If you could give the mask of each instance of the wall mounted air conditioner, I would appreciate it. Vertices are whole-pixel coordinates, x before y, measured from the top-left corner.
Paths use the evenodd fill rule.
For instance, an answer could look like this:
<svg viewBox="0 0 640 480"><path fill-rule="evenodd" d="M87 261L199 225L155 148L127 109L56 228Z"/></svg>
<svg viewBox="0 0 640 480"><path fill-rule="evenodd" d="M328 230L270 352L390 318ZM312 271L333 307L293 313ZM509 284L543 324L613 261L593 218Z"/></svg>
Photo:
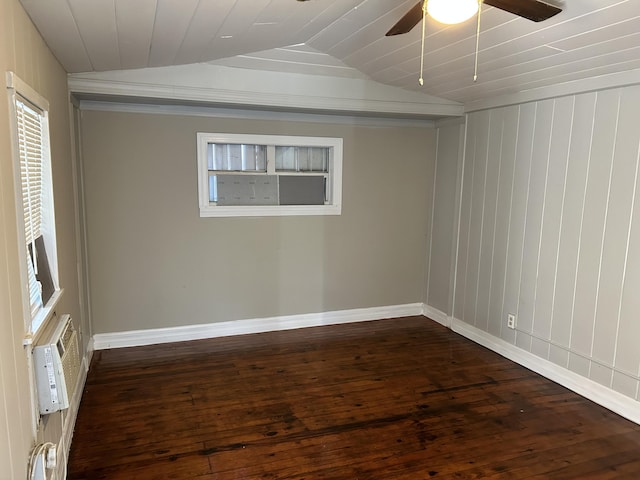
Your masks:
<svg viewBox="0 0 640 480"><path fill-rule="evenodd" d="M34 366L40 414L44 415L68 408L78 377L80 369L80 360L78 344L78 336L69 314L63 315L50 337L39 343L33 350Z"/></svg>

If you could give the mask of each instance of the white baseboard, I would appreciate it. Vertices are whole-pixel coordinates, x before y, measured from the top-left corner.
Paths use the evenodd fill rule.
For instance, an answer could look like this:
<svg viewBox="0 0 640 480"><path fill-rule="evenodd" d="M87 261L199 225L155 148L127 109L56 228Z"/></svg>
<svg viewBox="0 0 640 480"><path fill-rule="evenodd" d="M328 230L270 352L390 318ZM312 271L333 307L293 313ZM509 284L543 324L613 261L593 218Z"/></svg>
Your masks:
<svg viewBox="0 0 640 480"><path fill-rule="evenodd" d="M640 425L640 403L633 399L542 358L537 356L473 326L454 318L451 326L452 330L475 342L563 386L600 405Z"/></svg>
<svg viewBox="0 0 640 480"><path fill-rule="evenodd" d="M425 316L448 328L451 328L451 318L444 312L440 310L430 306L426 304L423 304L422 312L424 316Z"/></svg>
<svg viewBox="0 0 640 480"><path fill-rule="evenodd" d="M207 324L97 334L93 335L93 348L97 350L147 345L221 337L319 326L350 323L408 316L423 315L423 304L419 303L401 305L355 309L318 313L229 321Z"/></svg>
<svg viewBox="0 0 640 480"><path fill-rule="evenodd" d="M128 347L212 338L329 325L341 324L408 316L423 315L447 327L473 341L599 404L640 425L640 403L633 399L537 356L475 327L449 316L444 312L425 304L415 303L402 305L356 309L308 314L229 321L209 324L107 333L94 335L91 344L91 350Z"/></svg>
<svg viewBox="0 0 640 480"><path fill-rule="evenodd" d="M89 363L91 359L95 350L95 346L94 345L95 341L93 335L89 340L87 346L87 356L89 361Z"/></svg>

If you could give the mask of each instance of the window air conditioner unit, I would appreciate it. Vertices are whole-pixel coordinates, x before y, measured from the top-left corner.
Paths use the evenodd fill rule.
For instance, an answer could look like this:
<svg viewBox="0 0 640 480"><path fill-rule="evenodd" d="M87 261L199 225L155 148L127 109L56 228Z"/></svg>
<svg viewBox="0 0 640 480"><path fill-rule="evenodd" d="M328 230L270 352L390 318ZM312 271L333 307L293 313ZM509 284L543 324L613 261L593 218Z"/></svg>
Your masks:
<svg viewBox="0 0 640 480"><path fill-rule="evenodd" d="M58 324L50 337L40 344L34 347L33 354L35 375L40 415L44 415L68 408L76 385L80 370L80 360L78 344L78 336L69 314L62 316Z"/></svg>

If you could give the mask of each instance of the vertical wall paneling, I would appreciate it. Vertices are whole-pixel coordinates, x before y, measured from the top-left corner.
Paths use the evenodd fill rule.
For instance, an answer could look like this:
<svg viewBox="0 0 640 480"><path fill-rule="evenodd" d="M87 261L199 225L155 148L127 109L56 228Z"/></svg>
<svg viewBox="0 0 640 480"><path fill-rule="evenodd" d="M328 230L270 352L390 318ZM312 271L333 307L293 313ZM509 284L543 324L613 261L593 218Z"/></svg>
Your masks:
<svg viewBox="0 0 640 480"><path fill-rule="evenodd" d="M535 300L537 283L542 225L545 203L550 141L553 119L554 103L551 99L539 103L535 118L529 185L529 196L525 224L525 232L522 261L521 286L519 299L518 318L519 330L528 333L532 332L535 309Z"/></svg>
<svg viewBox="0 0 640 480"><path fill-rule="evenodd" d="M464 164L461 174L460 212L453 305L454 320L468 324L635 400L640 396L640 320L640 203L637 194L640 184L640 85L569 96L469 113L467 117ZM515 330L505 327L508 312L518 315Z"/></svg>
<svg viewBox="0 0 640 480"><path fill-rule="evenodd" d="M609 191L614 143L616 134L619 105L619 90L611 90L598 93L596 104L589 175L587 182L576 286L575 303L571 336L571 349L576 353L591 358L596 304L598 293L600 266Z"/></svg>
<svg viewBox="0 0 640 480"><path fill-rule="evenodd" d="M546 340L550 339L551 324L560 230L569 144L571 133L573 109L573 101L572 97L565 97L554 101L552 126L550 134L548 169L546 180L543 220L542 224L534 312L532 331L536 337Z"/></svg>
<svg viewBox="0 0 640 480"><path fill-rule="evenodd" d="M19 387L14 373L21 358L16 356L14 344L14 325L15 311L20 310L15 298L15 288L11 274L12 268L10 264L11 258L4 254L0 256L0 318L2 322L2 333L0 340L0 478L15 478L20 475L15 457L22 456L22 448L28 444L27 435L30 424L31 417L24 418L12 409L20 406L22 400L18 393ZM10 189L13 184L13 168L10 150L2 150L8 154L0 156L0 226L0 252L9 252L10 237L17 233L8 226L15 223L10 217L15 215L15 205L8 198ZM8 143L9 115L0 117L0 126L2 133L7 131L6 139ZM3 95L0 102L7 109L7 96ZM5 52L0 47L0 63ZM0 21L9 25L9 18Z"/></svg>
<svg viewBox="0 0 640 480"><path fill-rule="evenodd" d="M435 174L433 186L431 237L428 262L426 298L426 303L442 312L451 312L451 303L453 288L453 269L452 264L455 260L455 246L459 190L458 184L461 147L460 140L463 129L463 122L455 122L438 126Z"/></svg>
<svg viewBox="0 0 640 480"><path fill-rule="evenodd" d="M465 163L465 146L467 130L467 123L465 118L464 124L460 126L457 133L458 137L458 147L456 151L457 164L456 167L456 174L450 188L455 185L455 200L453 203L453 210L449 212L453 222L453 235L450 241L451 250L449 288L449 307L446 311L449 316L451 324L453 324L455 307L458 257L458 253L461 211L463 186L462 182Z"/></svg>
<svg viewBox="0 0 640 480"><path fill-rule="evenodd" d="M583 216L586 181L589 169L591 141L594 122L596 94L585 94L573 98L573 123L569 147L563 204L563 211L560 232L557 270L551 328L551 336L556 344L565 349L569 349L574 306L577 267Z"/></svg>
<svg viewBox="0 0 640 480"><path fill-rule="evenodd" d="M494 262L494 254L497 202L500 177L500 157L503 132L503 109L492 111L489 120L489 127L487 133L487 143L486 166L483 200L484 208L482 220L478 282L476 301L476 325L483 330L489 331L489 305L492 287L492 274Z"/></svg>
<svg viewBox="0 0 640 480"><path fill-rule="evenodd" d="M0 479L4 474L9 478L13 478L14 472L12 458L13 447L24 444L24 431L20 427L19 418L11 410L17 401L10 393L16 389L15 383L9 380L9 372L15 365L14 352L12 346L13 334L12 325L7 321L7 325L3 325L3 334L0 338L0 383L1 387L0 392L0 465L6 465L5 470L0 470ZM9 295L9 283L8 266L5 258L0 257L0 305L2 318L12 318ZM2 181L0 182L0 225L5 225L4 212L3 190ZM8 229L1 229L0 234L0 251L6 251L6 243L5 236Z"/></svg>
<svg viewBox="0 0 640 480"><path fill-rule="evenodd" d="M464 320L464 300L466 296L467 282L467 271L469 242L471 198L473 190L476 126L476 121L472 122L468 115L466 125L464 164L462 171L462 183L459 222L456 270L455 276L456 280L454 292L454 305L452 316L459 319Z"/></svg>
<svg viewBox="0 0 640 480"><path fill-rule="evenodd" d="M490 117L490 112L484 111L473 115L478 123L474 141L475 154L473 161L473 178L470 210L469 235L469 245L467 255L467 282L464 301L464 321L475 326L477 319L477 313L476 309L478 294L478 288L480 269L480 258L482 242L484 207L484 200L487 166L488 133Z"/></svg>
<svg viewBox="0 0 640 480"><path fill-rule="evenodd" d="M424 145L422 154L428 166L426 178L431 180L431 189L428 196L424 198L425 203L423 208L428 214L424 216L427 218L426 231L426 242L422 251L423 258L426 251L429 263L431 263L432 256L431 255L434 238L433 232L434 232L435 213L434 204L436 193L436 180L438 173L438 165L437 161L438 155L439 135L440 131L434 128L430 136L430 140ZM430 266L425 262L422 269L422 284L420 285L421 299L424 299L424 292L428 292L429 288L430 276L429 277Z"/></svg>
<svg viewBox="0 0 640 480"><path fill-rule="evenodd" d="M533 144L533 136L536 113L536 104L528 104L518 107L518 130L514 162L513 187L511 199L509 237L507 256L504 302L503 309L505 315L509 313L517 314L519 304L521 271L524 240L525 222L529 192L529 180L531 165L531 155ZM514 331L510 329L502 329L502 338L507 341L515 343L516 336Z"/></svg>
<svg viewBox="0 0 640 480"><path fill-rule="evenodd" d="M631 198L631 209L629 223L629 232L625 257L625 268L618 313L614 366L622 375L614 375L614 389L618 385L627 395L633 395L638 399L638 382L633 380L640 375L640 349L637 342L640 337L640 322L637 317L640 310L640 297L639 293L640 279L640 207L637 194L640 187L640 182L638 176L638 164L640 137L640 131L637 127L637 107L640 103L640 87L634 87L623 92L620 116L620 133L626 136L627 132L626 117L630 116L636 119L629 127L635 139L635 147L630 141L627 162L632 163L635 156L636 169L634 177L634 189Z"/></svg>
<svg viewBox="0 0 640 480"><path fill-rule="evenodd" d="M504 297L506 286L506 274L510 227L509 219L511 212L515 166L515 153L518 135L518 127L519 111L518 107L508 107L502 110L502 130L500 146L500 170L498 190L497 195L496 218L494 231L493 260L490 301L488 323L488 332L499 337L507 315L503 310Z"/></svg>
<svg viewBox="0 0 640 480"><path fill-rule="evenodd" d="M627 258L630 223L638 163L638 143L640 136L637 123L638 95L638 88L621 92L617 132L615 140L603 244L594 331L593 352L593 359L609 366L613 365L619 318L620 302ZM608 385L610 381L610 369L605 378L596 380Z"/></svg>

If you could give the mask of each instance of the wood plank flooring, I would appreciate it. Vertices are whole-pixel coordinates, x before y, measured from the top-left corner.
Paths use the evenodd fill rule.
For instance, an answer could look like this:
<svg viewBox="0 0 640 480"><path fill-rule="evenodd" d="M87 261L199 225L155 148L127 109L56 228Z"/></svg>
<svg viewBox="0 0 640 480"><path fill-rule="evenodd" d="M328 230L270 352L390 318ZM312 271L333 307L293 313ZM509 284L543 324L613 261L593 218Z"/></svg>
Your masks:
<svg viewBox="0 0 640 480"><path fill-rule="evenodd" d="M640 427L541 377L457 335L422 316L398 319L96 352L92 362L71 447L68 480L165 480L169 479L352 480L496 479L640 479Z"/></svg>

